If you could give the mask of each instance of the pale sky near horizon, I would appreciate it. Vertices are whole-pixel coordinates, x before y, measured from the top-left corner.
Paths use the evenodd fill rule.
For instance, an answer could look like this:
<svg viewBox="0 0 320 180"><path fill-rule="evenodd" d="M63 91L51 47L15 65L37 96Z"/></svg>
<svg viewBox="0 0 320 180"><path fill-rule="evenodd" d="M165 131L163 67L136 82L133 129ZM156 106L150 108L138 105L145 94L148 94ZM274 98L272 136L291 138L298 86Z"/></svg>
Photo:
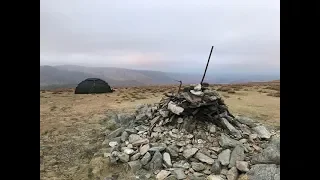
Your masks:
<svg viewBox="0 0 320 180"><path fill-rule="evenodd" d="M70 64L90 66L104 66L177 72L203 72L210 51L211 45L215 46L211 59L209 70L214 71L247 72L254 73L265 72L280 73L280 0L274 0L259 1L255 0L177 0L173 1L165 0L118 0L40 0L40 65L55 65Z"/></svg>

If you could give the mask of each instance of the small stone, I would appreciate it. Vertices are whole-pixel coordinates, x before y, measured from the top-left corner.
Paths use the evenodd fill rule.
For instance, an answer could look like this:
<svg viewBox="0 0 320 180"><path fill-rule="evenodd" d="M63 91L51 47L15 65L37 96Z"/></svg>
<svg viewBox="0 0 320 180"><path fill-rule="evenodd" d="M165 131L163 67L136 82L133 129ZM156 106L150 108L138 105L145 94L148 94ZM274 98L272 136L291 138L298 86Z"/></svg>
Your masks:
<svg viewBox="0 0 320 180"><path fill-rule="evenodd" d="M236 161L236 167L239 171L244 172L248 172L249 170L248 166L249 168L249 166L248 162L244 161Z"/></svg>
<svg viewBox="0 0 320 180"><path fill-rule="evenodd" d="M186 142L184 141L180 141L175 144L180 147L187 145L186 144Z"/></svg>
<svg viewBox="0 0 320 180"><path fill-rule="evenodd" d="M170 171L162 170L157 174L156 179L159 180L163 180L172 173Z"/></svg>
<svg viewBox="0 0 320 180"><path fill-rule="evenodd" d="M177 148L173 146L169 146L166 148L166 152L167 152L173 157L178 157L179 156L176 149L177 149Z"/></svg>
<svg viewBox="0 0 320 180"><path fill-rule="evenodd" d="M129 155L133 154L134 152L134 150L129 148L124 148L123 152Z"/></svg>
<svg viewBox="0 0 320 180"><path fill-rule="evenodd" d="M151 138L155 138L159 137L159 134L156 132L152 132L151 134Z"/></svg>
<svg viewBox="0 0 320 180"><path fill-rule="evenodd" d="M172 112L177 115L180 115L184 110L185 109L175 104L174 102L170 101L168 104L167 108Z"/></svg>
<svg viewBox="0 0 320 180"><path fill-rule="evenodd" d="M196 171L201 171L205 169L206 168L204 164L200 163L192 162L191 163L192 170L193 169Z"/></svg>
<svg viewBox="0 0 320 180"><path fill-rule="evenodd" d="M177 122L180 124L183 123L183 118L178 118Z"/></svg>
<svg viewBox="0 0 320 180"><path fill-rule="evenodd" d="M187 178L187 176L185 174L183 169L181 168L175 168L174 171L174 175L175 173L176 177L178 180Z"/></svg>
<svg viewBox="0 0 320 180"><path fill-rule="evenodd" d="M204 177L206 175L202 174L204 173L194 172L193 175L198 178L200 177Z"/></svg>
<svg viewBox="0 0 320 180"><path fill-rule="evenodd" d="M158 127L154 127L153 130L154 132L158 132L161 133L162 131L161 127L160 126Z"/></svg>
<svg viewBox="0 0 320 180"><path fill-rule="evenodd" d="M214 125L210 125L209 128L209 132L211 133L215 133L216 131L216 126Z"/></svg>
<svg viewBox="0 0 320 180"><path fill-rule="evenodd" d="M243 161L245 157L244 150L243 146L238 145L238 146L235 147L232 152L230 158L229 168L234 167L236 165L236 161Z"/></svg>
<svg viewBox="0 0 320 180"><path fill-rule="evenodd" d="M150 160L151 158L151 154L149 152L145 153L145 154L140 161L142 165L146 165Z"/></svg>
<svg viewBox="0 0 320 180"><path fill-rule="evenodd" d="M132 172L136 172L142 168L142 165L139 160L134 161L128 162L128 164Z"/></svg>
<svg viewBox="0 0 320 180"><path fill-rule="evenodd" d="M223 149L220 147L209 147L209 149L214 151L218 153Z"/></svg>
<svg viewBox="0 0 320 180"><path fill-rule="evenodd" d="M247 143L248 140L246 139L242 139L238 141L243 144L246 143Z"/></svg>
<svg viewBox="0 0 320 180"><path fill-rule="evenodd" d="M138 141L142 139L139 135L135 134L131 134L130 136L129 134L129 143L132 143Z"/></svg>
<svg viewBox="0 0 320 180"><path fill-rule="evenodd" d="M231 151L230 149L226 149L222 151L218 156L218 160L220 161L223 166L224 166L228 165L230 160Z"/></svg>
<svg viewBox="0 0 320 180"><path fill-rule="evenodd" d="M235 140L230 138L224 134L221 134L220 138L219 143L223 148L229 148L234 147L240 144L241 143Z"/></svg>
<svg viewBox="0 0 320 180"><path fill-rule="evenodd" d="M190 148L192 149L187 149L183 151L183 154L184 158L188 159L192 157L192 156L196 154L199 149L197 148Z"/></svg>
<svg viewBox="0 0 320 180"><path fill-rule="evenodd" d="M146 114L138 114L136 117L136 121L143 121L147 119L148 118Z"/></svg>
<svg viewBox="0 0 320 180"><path fill-rule="evenodd" d="M112 155L110 156L109 157L110 163L113 164L115 163L120 159L116 156Z"/></svg>
<svg viewBox="0 0 320 180"><path fill-rule="evenodd" d="M215 139L214 137L210 136L208 136L207 139L210 143L213 143Z"/></svg>
<svg viewBox="0 0 320 180"><path fill-rule="evenodd" d="M231 134L237 138L241 138L242 136L240 131L238 130L231 124L229 122L226 118L221 118L221 123L228 129Z"/></svg>
<svg viewBox="0 0 320 180"><path fill-rule="evenodd" d="M200 152L198 152L195 154L195 158L196 158L202 162L209 164L213 164L214 163L214 159L211 158L204 154Z"/></svg>
<svg viewBox="0 0 320 180"><path fill-rule="evenodd" d="M146 175L145 173L145 178L150 179L150 178L152 174L148 173Z"/></svg>
<svg viewBox="0 0 320 180"><path fill-rule="evenodd" d="M183 160L181 160L181 161L173 163L173 167L176 168L180 168L189 169L190 168L190 164L187 162Z"/></svg>
<svg viewBox="0 0 320 180"><path fill-rule="evenodd" d="M211 174L211 171L209 169L205 169L203 172L204 174L209 175Z"/></svg>
<svg viewBox="0 0 320 180"><path fill-rule="evenodd" d="M162 154L158 151L156 151L153 156L149 163L147 165L149 169L153 171L158 170L162 168L163 159Z"/></svg>
<svg viewBox="0 0 320 180"><path fill-rule="evenodd" d="M265 149L264 149L260 152L262 153L256 154L253 156L252 157L251 163L254 164L275 164L280 165L280 137L273 137L270 142L266 145Z"/></svg>
<svg viewBox="0 0 320 180"><path fill-rule="evenodd" d="M127 147L128 148L132 149L133 147L133 145L132 144L128 144Z"/></svg>
<svg viewBox="0 0 320 180"><path fill-rule="evenodd" d="M118 145L118 142L112 141L113 142L109 142L109 146L112 147L114 147Z"/></svg>
<svg viewBox="0 0 320 180"><path fill-rule="evenodd" d="M144 139L143 139L136 141L131 144L134 146L138 146L146 144L150 143L148 142L150 141L146 138Z"/></svg>
<svg viewBox="0 0 320 180"><path fill-rule="evenodd" d="M125 129L121 127L115 130L109 134L107 136L108 139L110 139L120 136L124 130Z"/></svg>
<svg viewBox="0 0 320 180"><path fill-rule="evenodd" d="M166 180L177 180L176 176L174 175L170 175L166 178L164 179Z"/></svg>
<svg viewBox="0 0 320 180"><path fill-rule="evenodd" d="M221 169L221 162L218 160L216 160L213 164L211 168L211 172L213 172L213 173L218 175L219 173L220 175Z"/></svg>
<svg viewBox="0 0 320 180"><path fill-rule="evenodd" d="M201 140L203 139L199 139L197 140L198 144L202 144L206 141Z"/></svg>
<svg viewBox="0 0 320 180"><path fill-rule="evenodd" d="M274 164L256 164L258 165L253 165L250 170L246 173L248 177L249 180L280 180L280 167L276 167L278 166Z"/></svg>
<svg viewBox="0 0 320 180"><path fill-rule="evenodd" d="M121 138L121 142L124 142L128 139L129 135L125 130L124 132L122 132Z"/></svg>
<svg viewBox="0 0 320 180"><path fill-rule="evenodd" d="M192 134L188 134L186 137L186 138L191 139L194 137Z"/></svg>
<svg viewBox="0 0 320 180"><path fill-rule="evenodd" d="M256 125L256 123L254 122L255 121L247 117L237 116L236 115L235 120L236 120L243 124L244 124L250 127L251 128L255 127Z"/></svg>
<svg viewBox="0 0 320 180"><path fill-rule="evenodd" d="M191 168L190 168L187 170L191 173L195 173L195 171Z"/></svg>
<svg viewBox="0 0 320 180"><path fill-rule="evenodd" d="M256 134L250 134L249 136L249 140L250 142L254 142L254 140L258 138L258 135Z"/></svg>
<svg viewBox="0 0 320 180"><path fill-rule="evenodd" d="M213 154L211 154L210 157L214 159L217 159L217 155Z"/></svg>
<svg viewBox="0 0 320 180"><path fill-rule="evenodd" d="M165 165L170 168L171 166L172 168L171 158L169 153L165 152L164 154L163 152L163 160Z"/></svg>
<svg viewBox="0 0 320 180"><path fill-rule="evenodd" d="M125 153L120 152L117 154L117 158L118 157L120 161L125 163L129 161L129 155Z"/></svg>
<svg viewBox="0 0 320 180"><path fill-rule="evenodd" d="M215 175L209 175L206 180L225 180L219 176Z"/></svg>
<svg viewBox="0 0 320 180"><path fill-rule="evenodd" d="M125 129L125 131L129 134L136 134L138 131L135 129Z"/></svg>
<svg viewBox="0 0 320 180"><path fill-rule="evenodd" d="M152 152L159 151L163 151L167 148L163 146L159 146L157 147L151 147L148 151Z"/></svg>
<svg viewBox="0 0 320 180"><path fill-rule="evenodd" d="M150 150L150 145L148 144L146 144L141 147L140 148L140 154L143 155L147 152L148 152L149 148Z"/></svg>
<svg viewBox="0 0 320 180"><path fill-rule="evenodd" d="M220 173L220 174L225 175L227 175L228 171L227 169L222 169Z"/></svg>
<svg viewBox="0 0 320 180"><path fill-rule="evenodd" d="M201 87L202 89L201 84L197 84L194 88L195 91L201 91Z"/></svg>
<svg viewBox="0 0 320 180"><path fill-rule="evenodd" d="M260 152L261 150L262 149L258 146L253 144L252 146L256 151Z"/></svg>
<svg viewBox="0 0 320 180"><path fill-rule="evenodd" d="M172 133L178 134L177 133L180 131L177 129L172 129Z"/></svg>
<svg viewBox="0 0 320 180"><path fill-rule="evenodd" d="M248 175L244 174L240 174L237 180L249 180ZM280 180L280 179L279 178L279 180Z"/></svg>
<svg viewBox="0 0 320 180"><path fill-rule="evenodd" d="M159 112L161 116L165 118L169 116L169 111L161 109L160 108Z"/></svg>
<svg viewBox="0 0 320 180"><path fill-rule="evenodd" d="M228 171L227 176L226 174L228 180L237 180L238 176L238 171L236 167L233 167Z"/></svg>
<svg viewBox="0 0 320 180"><path fill-rule="evenodd" d="M130 159L132 161L138 160L140 158L141 154L139 153L137 153L133 155Z"/></svg>
<svg viewBox="0 0 320 180"><path fill-rule="evenodd" d="M187 144L186 147L186 149L191 149L193 146L191 144Z"/></svg>
<svg viewBox="0 0 320 180"><path fill-rule="evenodd" d="M254 130L258 135L258 137L265 139L269 139L271 137L271 133L265 128L267 127L261 126L257 126L251 129Z"/></svg>

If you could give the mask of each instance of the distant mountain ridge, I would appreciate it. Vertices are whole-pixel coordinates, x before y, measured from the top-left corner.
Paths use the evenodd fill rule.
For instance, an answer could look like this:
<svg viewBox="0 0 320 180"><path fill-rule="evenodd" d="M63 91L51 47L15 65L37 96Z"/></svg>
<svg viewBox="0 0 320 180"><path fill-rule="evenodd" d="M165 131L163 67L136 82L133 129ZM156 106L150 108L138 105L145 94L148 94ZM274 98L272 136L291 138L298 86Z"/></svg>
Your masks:
<svg viewBox="0 0 320 180"><path fill-rule="evenodd" d="M180 80L186 84L195 83L199 83L202 77L202 74L175 73L167 72L156 71L146 70L137 70L121 68L111 67L87 67L83 66L71 65L47 66L40 66L40 88L61 87L76 87L76 85L85 79L94 77L103 79L107 82L112 86L137 86L163 84L177 84L176 80ZM205 81L209 83L236 83L254 81L267 81L271 80L280 79L281 78L277 76L255 75L240 75L216 75L207 73Z"/></svg>

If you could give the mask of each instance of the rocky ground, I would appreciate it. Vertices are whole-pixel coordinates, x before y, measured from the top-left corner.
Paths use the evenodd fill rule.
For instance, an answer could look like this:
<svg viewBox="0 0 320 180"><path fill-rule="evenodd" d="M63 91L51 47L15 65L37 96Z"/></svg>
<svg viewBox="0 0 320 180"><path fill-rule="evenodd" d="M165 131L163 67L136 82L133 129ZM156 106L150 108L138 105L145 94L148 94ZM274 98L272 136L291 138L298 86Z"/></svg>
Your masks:
<svg viewBox="0 0 320 180"><path fill-rule="evenodd" d="M197 104L195 98L188 98L189 104L198 106L194 109L193 115L189 116L181 112L187 111L182 104L178 105L169 99L166 103L155 105L147 105L139 107L136 114L119 114L113 118L114 124L122 124L122 126L111 132L106 130L106 140L101 144L110 146L103 156L109 159L110 163L115 164L128 164L130 170L136 175L135 179L209 179L213 180L224 179L230 180L245 179L275 180L280 178L280 136L274 131L270 131L264 126L248 118L242 117L237 117L233 118L231 114L220 111L212 121L202 121L196 118L199 113L209 109L201 109L201 101L203 106L208 106L209 102L203 102L205 98L199 99ZM215 102L221 99L216 93L208 93L208 101ZM217 103L214 107L221 106L225 105ZM190 97L190 93L182 98ZM193 92L197 97L200 93Z"/></svg>
<svg viewBox="0 0 320 180"><path fill-rule="evenodd" d="M118 107L123 104L108 104L96 102L92 105L81 104L83 100L92 102L101 99L101 97L93 97L87 100L82 97L75 99L73 104L67 107L65 103L61 104L62 101L73 102L65 99L67 95L60 94L57 104L49 98L43 99L51 103L51 107L40 107L49 110L47 117L54 122L61 123L55 128L47 129L41 134L40 145L40 173L41 179L135 179L178 179L182 178L189 179L238 179L279 179L280 160L279 131L271 129L267 125L265 130L261 124L243 116L233 118L235 122L241 123L240 127L230 124L241 133L241 138L234 137L229 130L214 123L199 121L192 132L188 131L189 127L188 121L191 116L177 115L176 123L160 123L163 118L167 113L167 109L153 103L140 106L135 113L123 113L127 108L120 111ZM241 97L243 99L230 98L230 103L238 102L250 102ZM150 124L160 117L152 130ZM168 117L172 117L172 113L169 109ZM84 116L84 112L90 112L89 116ZM141 104L140 100L131 104ZM41 93L47 97L49 93ZM127 102L126 107L132 107ZM112 117L106 116L115 113ZM63 113L57 114L57 110ZM60 104L65 106L59 108ZM91 112L90 108L96 110ZM46 119L41 118L42 122ZM235 157L238 154L240 158ZM107 108L108 112L104 113ZM98 108L99 112L95 112Z"/></svg>

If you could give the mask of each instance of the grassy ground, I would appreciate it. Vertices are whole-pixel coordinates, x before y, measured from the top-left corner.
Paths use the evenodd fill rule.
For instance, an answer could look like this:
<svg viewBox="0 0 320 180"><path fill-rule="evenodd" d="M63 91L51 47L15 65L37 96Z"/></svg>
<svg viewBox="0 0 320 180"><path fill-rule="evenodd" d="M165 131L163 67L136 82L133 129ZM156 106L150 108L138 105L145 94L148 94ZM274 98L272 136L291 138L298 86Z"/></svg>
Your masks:
<svg viewBox="0 0 320 180"><path fill-rule="evenodd" d="M41 147L40 151L41 155L41 179L89 179L90 173L98 171L105 175L111 173L111 170L104 171L103 168L99 170L94 170L97 165L92 166L92 156L101 148L101 144L104 139L103 134L108 115L119 112L133 112L138 104L153 103L159 102L165 92L177 91L178 86L150 86L148 87L142 87L120 88L113 93L109 94L91 95L77 95L73 94L73 90L68 89L64 89L53 91L40 91L40 141ZM223 95L230 110L235 115L239 114L254 118L268 125L280 127L280 81L273 81L275 82L225 85L215 85L210 88L216 89Z"/></svg>

